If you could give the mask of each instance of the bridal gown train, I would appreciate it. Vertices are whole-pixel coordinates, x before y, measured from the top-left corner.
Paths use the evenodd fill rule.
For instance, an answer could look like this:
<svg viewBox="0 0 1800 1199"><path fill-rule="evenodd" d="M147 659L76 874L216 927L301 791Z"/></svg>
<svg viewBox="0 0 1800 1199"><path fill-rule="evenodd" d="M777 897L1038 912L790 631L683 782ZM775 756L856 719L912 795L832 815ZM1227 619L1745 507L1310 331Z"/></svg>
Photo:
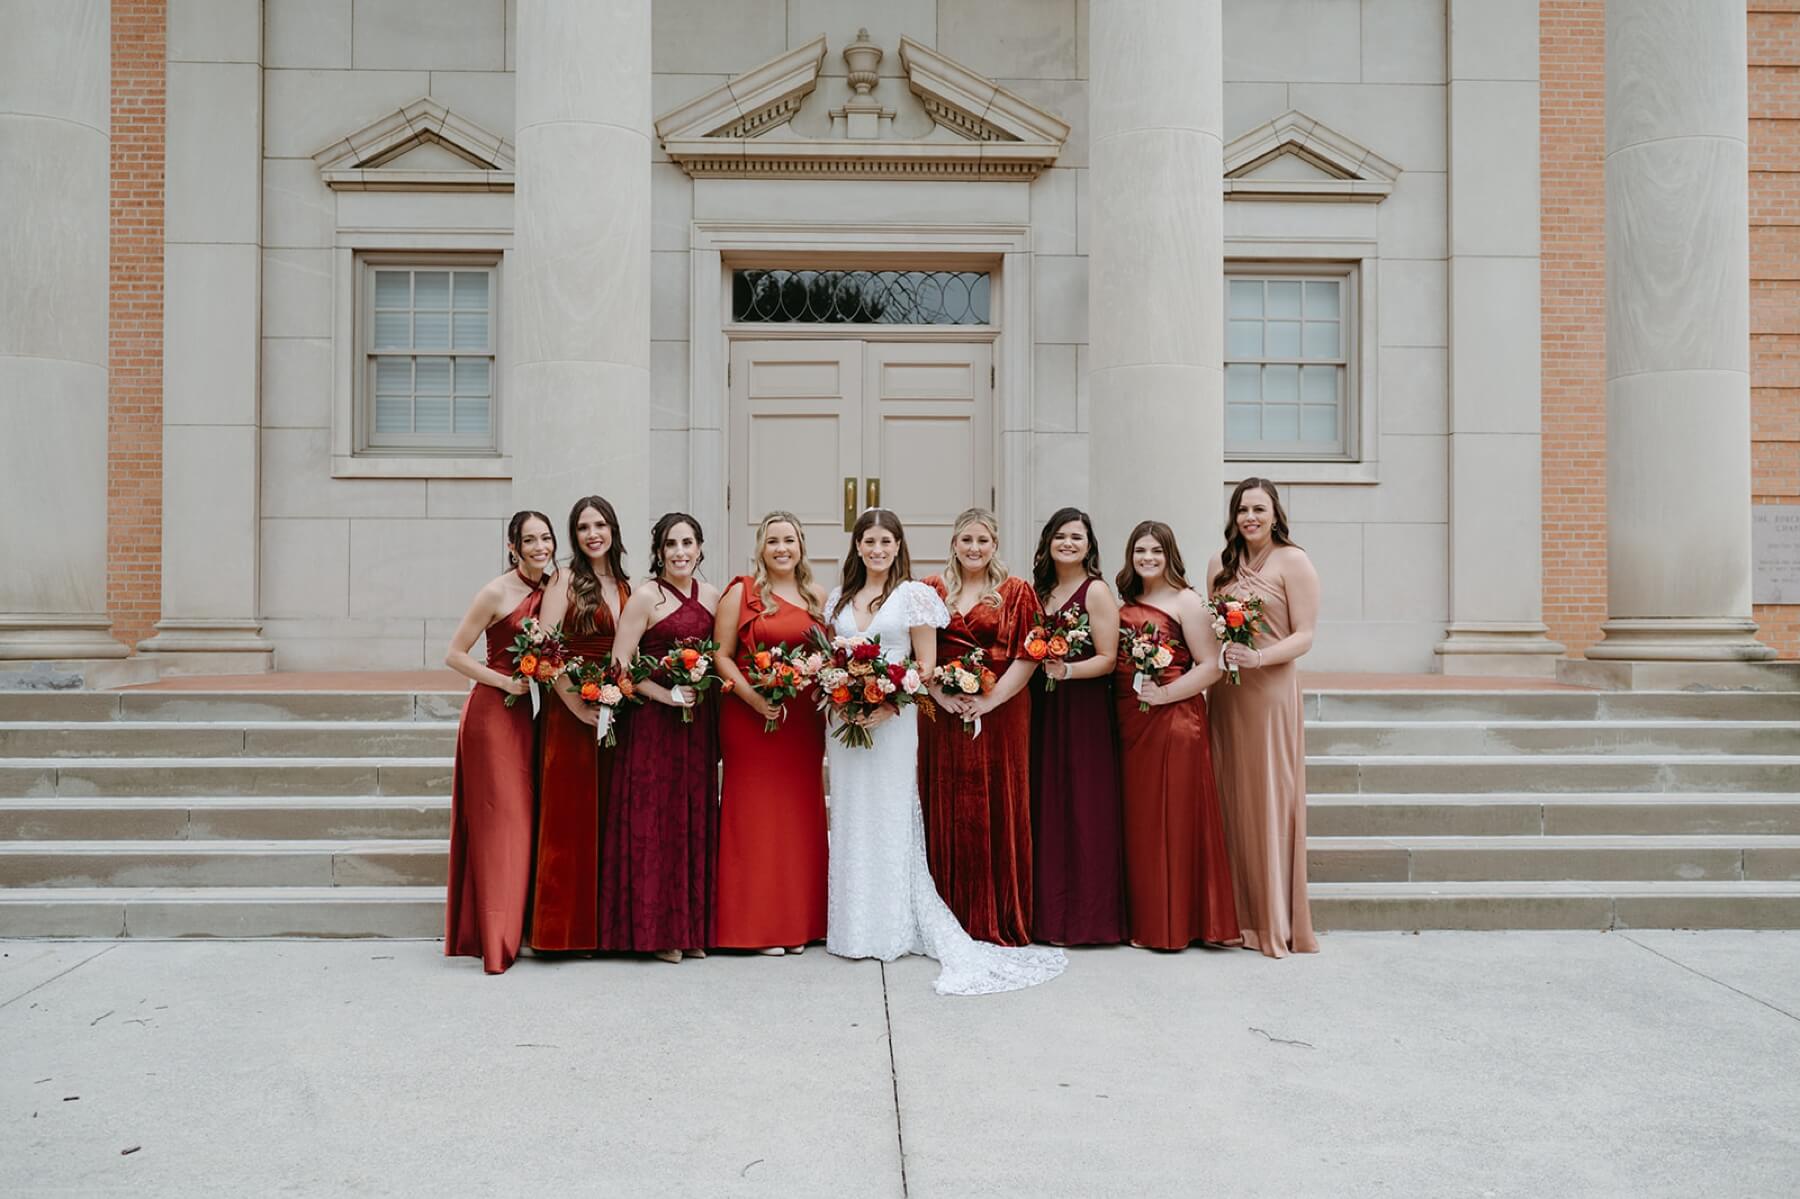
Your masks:
<svg viewBox="0 0 1800 1199"><path fill-rule="evenodd" d="M830 833L827 950L837 956L891 960L916 952L936 959L942 967L934 988L943 995L978 995L1022 989L1048 981L1064 971L1067 959L1059 949L1033 947L1006 948L972 940L940 897L929 872L917 780L918 712L911 706L873 731L873 748L847 748L832 737L827 744L830 773ZM948 611L933 589L911 581L901 584L874 615L867 629L856 629L854 605L846 605L832 623L836 635L880 635L884 657L891 661L910 655L912 626L945 627ZM826 611L835 607L838 591L833 590Z"/></svg>

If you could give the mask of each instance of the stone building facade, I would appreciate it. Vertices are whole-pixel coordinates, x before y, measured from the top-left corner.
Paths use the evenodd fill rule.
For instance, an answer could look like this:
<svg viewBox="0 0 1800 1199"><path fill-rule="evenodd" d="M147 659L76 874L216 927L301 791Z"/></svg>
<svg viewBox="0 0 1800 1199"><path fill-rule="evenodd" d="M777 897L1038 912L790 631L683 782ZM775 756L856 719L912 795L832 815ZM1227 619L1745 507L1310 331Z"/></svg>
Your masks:
<svg viewBox="0 0 1800 1199"><path fill-rule="evenodd" d="M1325 588L1315 668L1549 675L1567 654L1628 661L1800 656L1800 601L1752 564L1752 506L1800 512L1799 187L1800 5L1763 0L354 0L21 0L0 10L0 442L0 659L181 671L430 667L475 588L501 566L501 522L517 506L562 514L590 490L616 502L636 568L654 515L681 508L705 524L715 578L742 570L749 527L771 506L800 512L821 565L843 554L845 520L871 501L900 511L922 559L943 558L948 517L971 502L995 506L1013 567L1027 567L1039 525L1064 503L1093 509L1111 570L1130 522L1151 515L1174 523L1194 571L1217 543L1228 485L1249 473L1276 478Z"/></svg>

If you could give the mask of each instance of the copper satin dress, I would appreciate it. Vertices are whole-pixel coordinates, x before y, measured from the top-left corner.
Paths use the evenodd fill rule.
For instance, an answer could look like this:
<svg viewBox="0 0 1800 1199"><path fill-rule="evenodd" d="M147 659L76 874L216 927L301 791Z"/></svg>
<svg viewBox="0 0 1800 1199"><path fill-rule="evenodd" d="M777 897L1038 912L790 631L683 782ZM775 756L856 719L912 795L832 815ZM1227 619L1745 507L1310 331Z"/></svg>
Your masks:
<svg viewBox="0 0 1800 1199"><path fill-rule="evenodd" d="M1030 805L1031 701L1029 687L983 718L980 736L968 737L959 718L943 711L920 725L920 792L930 870L941 896L972 938L1010 947L1032 942L1032 842ZM1031 584L1014 576L1000 584L998 605L982 600L966 616L951 612L948 626L937 633L937 661L941 665L978 647L986 652L984 665L1000 677L1022 650L1025 639L1042 611ZM945 595L943 580L934 576L923 581Z"/></svg>
<svg viewBox="0 0 1800 1199"><path fill-rule="evenodd" d="M445 954L451 956L480 956L487 974L503 973L516 959L522 939L531 872L536 775L536 725L528 695L519 697L511 707L505 706L506 692L477 682L468 694L459 723L455 756L446 915ZM505 676L513 673L511 646L525 620L536 615L544 595L536 587L513 610L486 629L486 665Z"/></svg>
<svg viewBox="0 0 1800 1199"><path fill-rule="evenodd" d="M613 762L619 748L598 746L594 729L577 718L559 697L547 696L540 737L539 809L530 939L533 948L553 951L590 950L598 947L602 820ZM616 630L612 612L602 600L594 610L592 631L564 633L572 654L597 663L609 661ZM629 598L629 584L619 581L619 603ZM626 720L616 725L615 742L624 738Z"/></svg>
<svg viewBox="0 0 1800 1199"><path fill-rule="evenodd" d="M1155 680L1164 686L1179 678L1192 661L1177 619L1155 606L1129 601L1121 605L1121 645L1113 685L1119 730L1129 934L1131 941L1153 948L1181 950L1197 940L1220 943L1237 941L1239 928L1209 741L1207 702L1203 695L1139 712L1126 636L1151 622L1168 634L1174 658Z"/></svg>
<svg viewBox="0 0 1800 1199"><path fill-rule="evenodd" d="M1034 866L1034 931L1037 939L1063 945L1120 943L1126 935L1122 817L1111 676L1062 680L1054 690L1045 690L1042 671L1032 685L1032 823ZM1088 578L1058 611L1085 608L1089 588L1105 583Z"/></svg>
<svg viewBox="0 0 1800 1199"><path fill-rule="evenodd" d="M809 690L786 701L786 715L775 732L764 732L764 719L734 695L719 698L719 739L723 762L716 885L716 945L733 948L794 947L826 936L828 858L823 766L825 751L825 724ZM752 578L743 575L729 586L741 589L736 663L745 673L755 650L806 644L813 629L821 627L806 609L783 599L774 613L765 610Z"/></svg>
<svg viewBox="0 0 1800 1199"><path fill-rule="evenodd" d="M604 950L654 951L699 949L711 946L717 818L717 714L721 698L715 686L694 706L692 723L683 723L679 708L649 700L631 709L613 764L602 842L600 946ZM644 633L639 653L659 658L683 638L711 638L714 618L698 597L699 583L685 598L658 578L654 584L680 603Z"/></svg>
<svg viewBox="0 0 1800 1199"><path fill-rule="evenodd" d="M1305 755L1302 698L1296 661L1240 671L1241 684L1223 680L1211 689L1213 745L1244 945L1272 957L1319 950L1312 926L1307 888ZM1273 644L1293 632L1286 593L1279 579L1245 567L1224 592L1241 598L1261 597L1268 631L1257 636L1257 645Z"/></svg>

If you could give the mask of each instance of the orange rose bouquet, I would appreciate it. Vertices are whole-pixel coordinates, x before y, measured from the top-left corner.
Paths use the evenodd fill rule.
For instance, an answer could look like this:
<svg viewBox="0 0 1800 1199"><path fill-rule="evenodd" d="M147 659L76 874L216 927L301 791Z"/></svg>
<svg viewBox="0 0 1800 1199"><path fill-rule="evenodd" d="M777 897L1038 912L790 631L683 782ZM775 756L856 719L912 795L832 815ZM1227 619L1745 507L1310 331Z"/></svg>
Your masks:
<svg viewBox="0 0 1800 1199"><path fill-rule="evenodd" d="M595 661L577 657L570 662L565 673L573 682L579 698L596 710L596 742L603 747L616 746L616 721L620 709L634 698L634 688L628 678L619 677L619 673L609 661Z"/></svg>
<svg viewBox="0 0 1800 1199"><path fill-rule="evenodd" d="M540 711L540 686L554 683L566 669L571 656L560 628L545 626L534 617L525 619L510 648L514 662L513 677L527 681L534 718ZM517 699L518 695L508 694L504 701L504 706L511 707Z"/></svg>
<svg viewBox="0 0 1800 1199"><path fill-rule="evenodd" d="M932 681L947 694L984 695L991 693L997 680L993 671L984 665L985 651L977 647L959 657L937 666L932 673ZM980 717L962 720L964 733L972 738L979 735L981 728Z"/></svg>
<svg viewBox="0 0 1800 1199"><path fill-rule="evenodd" d="M1092 635L1088 614L1082 606L1075 605L1048 616L1033 627L1027 635L1024 645L1025 656L1040 663L1080 661L1092 655ZM1045 691L1055 691L1058 680L1045 671L1044 681Z"/></svg>
<svg viewBox="0 0 1800 1199"><path fill-rule="evenodd" d="M1221 594L1207 600L1213 631L1222 644L1234 643L1249 647L1253 646L1256 634L1268 628L1263 612L1263 601L1255 596L1247 599ZM1226 669L1231 684L1241 684L1238 667L1228 664Z"/></svg>
<svg viewBox="0 0 1800 1199"><path fill-rule="evenodd" d="M1168 635L1152 622L1146 622L1139 630L1124 630L1122 650L1127 654L1134 668L1133 690L1140 696L1139 712L1149 712L1151 705L1142 699L1143 688L1157 677L1158 673L1173 662L1173 650Z"/></svg>
<svg viewBox="0 0 1800 1199"><path fill-rule="evenodd" d="M765 721L764 732L775 732L786 718L787 701L809 688L825 663L825 654L819 650L808 650L803 646L789 646L784 643L769 649L753 649L745 675L750 688L763 699L778 709L778 716Z"/></svg>
<svg viewBox="0 0 1800 1199"><path fill-rule="evenodd" d="M916 704L929 715L933 710L917 661L910 658L888 663L883 656L879 635L827 637L822 630L814 630L815 644L823 659L817 678L821 706L838 726L831 734L848 748L872 748L873 741L865 722L885 706L897 711L909 704Z"/></svg>
<svg viewBox="0 0 1800 1199"><path fill-rule="evenodd" d="M716 641L700 638L685 638L678 641L659 659L639 654L631 665L630 676L634 683L653 681L673 691L684 688L695 692L694 705L685 705L681 708L683 724L693 722L693 710L718 677L711 673L717 650Z"/></svg>

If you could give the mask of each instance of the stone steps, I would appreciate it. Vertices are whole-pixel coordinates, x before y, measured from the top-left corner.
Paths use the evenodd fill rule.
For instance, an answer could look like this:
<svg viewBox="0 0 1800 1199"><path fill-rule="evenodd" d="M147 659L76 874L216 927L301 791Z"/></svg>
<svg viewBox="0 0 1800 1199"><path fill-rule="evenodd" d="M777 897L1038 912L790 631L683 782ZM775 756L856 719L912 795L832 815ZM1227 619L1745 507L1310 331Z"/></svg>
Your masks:
<svg viewBox="0 0 1800 1199"><path fill-rule="evenodd" d="M336 756L439 757L454 755L457 725L452 721L341 721L281 720L249 722L0 722L0 761L17 758L103 758L332 757Z"/></svg>
<svg viewBox="0 0 1800 1199"><path fill-rule="evenodd" d="M447 838L450 825L449 796L292 796L160 797L88 798L0 798L0 842L34 840L47 842L106 839L124 840L343 839Z"/></svg>
<svg viewBox="0 0 1800 1199"><path fill-rule="evenodd" d="M1354 836L1681 835L1725 834L1800 835L1800 795L1781 793L1725 792L1518 794L1367 794L1313 795L1308 798L1308 837Z"/></svg>
<svg viewBox="0 0 1800 1199"><path fill-rule="evenodd" d="M208 796L241 792L267 796L341 795L346 796L388 796L449 795L453 776L453 758L271 757L221 757L217 758L69 759L0 759L0 797L43 797Z"/></svg>
<svg viewBox="0 0 1800 1199"><path fill-rule="evenodd" d="M1513 721L1416 721L1321 721L1307 725L1306 750L1314 756L1399 755L1672 755L1709 754L1800 755L1800 721L1681 721L1677 720Z"/></svg>
<svg viewBox="0 0 1800 1199"><path fill-rule="evenodd" d="M1705 691L1617 692L1572 690L1528 691L1384 690L1311 693L1303 698L1307 722L1514 721L1627 721L1650 720L1735 721L1800 721L1800 692Z"/></svg>
<svg viewBox="0 0 1800 1199"><path fill-rule="evenodd" d="M1485 882L1452 883L1343 882L1314 884L1311 888L1312 911L1317 929L1378 931L1440 929L1496 930L1515 929L1592 929L1675 928L1800 929L1800 882L1560 882Z"/></svg>
<svg viewBox="0 0 1800 1199"><path fill-rule="evenodd" d="M59 888L0 887L0 936L59 937L230 938L307 937L441 938L444 930L444 886L151 887Z"/></svg>
<svg viewBox="0 0 1800 1199"><path fill-rule="evenodd" d="M235 886L242 887L441 885L445 884L448 841L440 839L333 840L129 840L37 842L0 842L0 876L10 885L36 888L81 887Z"/></svg>
<svg viewBox="0 0 1800 1199"><path fill-rule="evenodd" d="M320 691L222 692L129 690L118 692L0 692L0 722L97 722L120 721L183 722L281 721L457 721L467 693L459 692L340 692Z"/></svg>

